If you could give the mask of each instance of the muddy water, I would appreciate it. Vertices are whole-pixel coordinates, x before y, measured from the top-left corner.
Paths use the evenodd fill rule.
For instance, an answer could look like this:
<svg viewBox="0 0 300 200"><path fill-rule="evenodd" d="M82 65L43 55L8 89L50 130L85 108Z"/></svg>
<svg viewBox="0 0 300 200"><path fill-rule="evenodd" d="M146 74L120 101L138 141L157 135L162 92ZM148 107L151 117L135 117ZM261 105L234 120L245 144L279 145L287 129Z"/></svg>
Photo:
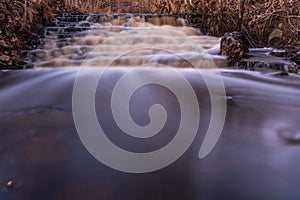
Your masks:
<svg viewBox="0 0 300 200"><path fill-rule="evenodd" d="M52 39L47 38L43 48L36 51L42 52L41 57L33 59L34 69L15 71L0 71L0 78L0 199L198 199L298 199L300 195L298 187L300 183L300 128L298 117L300 113L299 91L300 87L299 75L281 76L275 73L264 73L236 70L219 69L225 86L227 103L227 115L223 131L219 140L209 155L202 160L197 157L210 120L212 103L206 83L196 70L190 67L184 58L195 60L197 55L204 55L203 50L212 49L218 39L205 40L208 44L190 57L187 53L188 49L194 48L194 41L199 42L199 37L194 35L180 46L177 42L185 31L181 26L176 29L177 40L164 40L157 42L160 47L140 49L130 53L124 42L132 43L132 34L125 34L120 48L114 47L117 41L114 37L110 40L108 29L129 27L130 31L134 31L133 26L121 26L106 24L104 33L98 30L97 34L103 34L108 38L103 45L87 54L78 52L86 59L79 58L77 63L66 53L57 56L53 54L53 47L59 50L68 48L73 51L92 46L80 44L88 34L83 37L71 37L71 42L60 44L57 35ZM99 122L103 127L109 139L122 148L134 152L148 152L162 148L174 138L181 116L178 99L167 88L156 85L148 85L139 89L133 96L129 106L134 121L142 126L149 123L148 111L150 106L159 103L166 109L168 118L162 130L152 138L142 139L132 138L125 134L117 127L110 109L112 92L118 80L134 67L151 63L159 63L180 68L174 69L187 79L193 88L197 97L201 114L197 136L188 150L176 161L164 169L144 174L134 174L119 172L104 165L95 159L82 144L75 127L72 110L72 95L75 78L83 62L85 66L102 67L109 63L112 67L108 68L98 85L95 97L95 106ZM138 69L133 79L140 80L149 77L162 77L162 69L145 67ZM180 87L178 79L171 74L164 74L163 78L171 81L175 87ZM147 36L141 34L136 40L156 40L158 31ZM69 63L63 67L53 61L61 58L67 59ZM116 59L111 57L123 48L128 52ZM13 180L13 187L5 187L9 180ZM86 74L86 81L90 80L94 74ZM221 94L215 93L211 95L216 98ZM138 58L142 60L133 64L134 60ZM168 25L167 29L175 28Z"/></svg>

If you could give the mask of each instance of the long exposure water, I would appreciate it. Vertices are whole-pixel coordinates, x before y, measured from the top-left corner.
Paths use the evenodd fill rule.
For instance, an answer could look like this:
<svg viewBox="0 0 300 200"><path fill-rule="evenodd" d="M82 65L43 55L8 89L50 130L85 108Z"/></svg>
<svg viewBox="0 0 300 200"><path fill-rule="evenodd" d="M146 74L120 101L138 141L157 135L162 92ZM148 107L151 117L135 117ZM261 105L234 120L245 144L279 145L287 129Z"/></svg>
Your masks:
<svg viewBox="0 0 300 200"><path fill-rule="evenodd" d="M162 16L144 15L136 16L121 14L116 16L98 15L66 15L57 19L57 26L46 28L41 45L38 49L31 51L28 60L32 69L13 71L0 71L0 199L164 199L244 199L274 199L299 199L300 169L300 127L299 123L300 105L300 77L296 74L281 76L274 72L266 73L228 69L226 59L218 54L219 38L202 35L199 31L187 26L185 20L167 15ZM197 98L201 118L191 118L192 122L199 123L196 136L190 146L179 159L162 169L146 173L125 173L108 167L93 157L82 143L74 119L74 86L81 68L106 70L95 90L93 99L98 120L110 140L121 148L133 152L142 153L154 151L164 147L174 139L183 115L180 102L174 92L158 84L143 85L134 92L128 106L125 96L118 99L129 108L132 120L143 127L150 123L149 110L152 105L159 104L165 108L167 116L166 122L158 134L144 139L133 137L125 133L116 123L111 107L114 88L120 79L133 71L130 77L133 82L123 83L124 88L131 87L131 84L148 79L171 83L172 88L181 88L181 83L176 75L169 73L168 67L186 79L190 84ZM212 99L226 99L226 116L221 135L213 149L206 157L199 159L198 154L212 119L214 105ZM216 70L224 83L224 98L220 92L211 92L209 84L200 74L206 70ZM89 73L81 77L81 81L89 83L96 75ZM88 97L84 91L78 102L85 102ZM191 110L197 109L187 103ZM12 179L13 187L7 185ZM82 110L87 109L91 105L86 105ZM216 121L212 126L219 126ZM202 64L207 60L209 65ZM138 166L143 163L133 163Z"/></svg>

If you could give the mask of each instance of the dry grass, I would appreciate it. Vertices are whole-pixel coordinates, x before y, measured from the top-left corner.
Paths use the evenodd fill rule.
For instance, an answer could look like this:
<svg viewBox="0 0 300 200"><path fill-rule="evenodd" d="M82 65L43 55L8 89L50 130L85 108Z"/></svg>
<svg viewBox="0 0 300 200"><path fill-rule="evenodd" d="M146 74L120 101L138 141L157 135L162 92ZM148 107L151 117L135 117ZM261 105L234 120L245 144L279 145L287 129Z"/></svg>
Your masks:
<svg viewBox="0 0 300 200"><path fill-rule="evenodd" d="M37 32L42 31L43 25L50 25L55 18L56 7L59 6L52 0L1 0L0 3L0 56L4 51L7 54L15 54L13 53L9 53L13 50L27 48L37 37ZM60 4L62 0L54 0L59 4Z"/></svg>
<svg viewBox="0 0 300 200"><path fill-rule="evenodd" d="M294 44L300 40L300 0L131 0L38 0L2 0L0 11L6 15L15 17L6 20L19 21L21 25L17 31L30 30L30 26L34 26L34 24L48 24L55 18L55 13L60 12L76 10L88 13L119 13L123 12L136 13L152 13L159 14L163 13L176 14L188 16L195 16L200 19L205 28L213 35L220 36L227 32L242 30L248 39L249 43L253 46L263 46L268 44L268 36L274 29L278 29L282 31L282 38L275 45L281 45ZM1 22L0 25L4 23L5 29L12 32L16 31L15 29L10 29L11 24L5 22ZM12 8L5 6L4 2L9 2L9 4L13 4Z"/></svg>
<svg viewBox="0 0 300 200"><path fill-rule="evenodd" d="M264 46L268 44L268 35L275 29L280 29L283 33L283 37L275 45L281 46L282 45L293 44L300 40L299 36L300 22L300 0L156 0L154 1L146 0L64 0L66 7L72 6L79 9L84 12L93 13L118 13L122 12L139 13L149 13L162 14L160 13L176 14L188 16L192 15L202 19L203 27L213 35L220 36L227 32L238 31L240 30L244 32L251 46Z"/></svg>
<svg viewBox="0 0 300 200"><path fill-rule="evenodd" d="M150 13L150 6L154 3L150 0L64 0L66 8L67 7L74 7L82 11L82 12L91 13L144 13Z"/></svg>
<svg viewBox="0 0 300 200"><path fill-rule="evenodd" d="M84 12L91 13L97 13L101 10L102 12L107 11L109 7L108 2L109 1L92 0L94 1L82 0L64 0L65 6L70 7L74 7L79 9Z"/></svg>
<svg viewBox="0 0 300 200"><path fill-rule="evenodd" d="M290 44L294 44L300 40L300 0L220 0L156 0L154 4L152 12L159 13L167 13L185 15L193 15L203 19L202 21L205 25L207 30L214 35L222 35L226 32L239 31L239 30L243 31L248 39L251 46L264 46L268 44L268 36L274 29L278 29L282 31L282 38L275 44L271 44L280 46Z"/></svg>
<svg viewBox="0 0 300 200"><path fill-rule="evenodd" d="M291 1L285 0L277 0L275 1L267 1L264 3L257 3L252 5L252 7L247 10L247 16L249 16L245 22L243 27L244 31L248 31L251 36L256 39L254 41L257 45L269 42L266 40L269 34L275 29L280 29L283 33L282 39L277 45L289 44L293 44L297 42L300 38L300 0L295 0ZM258 39L263 38L260 40Z"/></svg>

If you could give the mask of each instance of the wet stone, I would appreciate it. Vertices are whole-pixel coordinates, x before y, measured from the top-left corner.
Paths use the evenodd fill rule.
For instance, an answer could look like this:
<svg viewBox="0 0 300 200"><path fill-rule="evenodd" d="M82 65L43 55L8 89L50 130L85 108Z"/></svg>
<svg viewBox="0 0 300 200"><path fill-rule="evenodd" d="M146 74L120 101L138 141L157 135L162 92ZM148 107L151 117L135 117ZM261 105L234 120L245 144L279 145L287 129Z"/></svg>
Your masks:
<svg viewBox="0 0 300 200"><path fill-rule="evenodd" d="M226 33L221 39L221 43L220 46L221 46L220 51L221 49L221 55L228 56L229 59L235 60L239 60L244 57L244 53L249 52L249 50L244 41L242 33L238 32L234 32L230 33Z"/></svg>
<svg viewBox="0 0 300 200"><path fill-rule="evenodd" d="M5 187L10 190L14 190L14 181L12 180L10 180L6 182Z"/></svg>
<svg viewBox="0 0 300 200"><path fill-rule="evenodd" d="M286 56L286 51L284 50L279 50L275 49L271 51L270 54L270 55L278 57L282 57Z"/></svg>

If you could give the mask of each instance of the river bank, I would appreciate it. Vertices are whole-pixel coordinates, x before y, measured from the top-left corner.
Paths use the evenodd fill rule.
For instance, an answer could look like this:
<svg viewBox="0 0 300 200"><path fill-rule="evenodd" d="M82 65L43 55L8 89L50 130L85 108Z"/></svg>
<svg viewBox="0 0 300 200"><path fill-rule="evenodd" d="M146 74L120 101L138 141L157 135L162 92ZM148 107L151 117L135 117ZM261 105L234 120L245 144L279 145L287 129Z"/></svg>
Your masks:
<svg viewBox="0 0 300 200"><path fill-rule="evenodd" d="M65 12L75 12L79 10L70 6L66 7L63 0L30 1L24 0L13 0L15 1L7 0L2 0L0 3L0 68L10 68L15 69L20 67L25 64L22 60L26 55L22 54L22 50L34 49L38 43L39 36L44 32L44 27L52 24L54 19L58 16Z"/></svg>

